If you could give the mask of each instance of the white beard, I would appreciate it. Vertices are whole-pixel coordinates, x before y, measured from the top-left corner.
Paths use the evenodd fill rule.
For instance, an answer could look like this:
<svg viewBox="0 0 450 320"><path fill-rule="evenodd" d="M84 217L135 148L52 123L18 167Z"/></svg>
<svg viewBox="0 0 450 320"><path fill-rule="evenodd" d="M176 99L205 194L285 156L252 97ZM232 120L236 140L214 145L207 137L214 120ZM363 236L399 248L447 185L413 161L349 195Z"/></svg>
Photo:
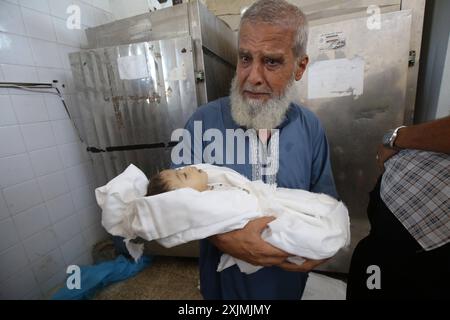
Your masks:
<svg viewBox="0 0 450 320"><path fill-rule="evenodd" d="M262 102L256 99L246 99L241 95L238 84L237 76L235 76L232 81L230 93L231 109L231 113L234 120L238 125L246 127L248 129L253 129L257 130L264 129L274 129L282 123L286 116L287 111L291 102L296 95L296 91L294 75L290 80L283 94L279 96L272 96L268 101Z"/></svg>

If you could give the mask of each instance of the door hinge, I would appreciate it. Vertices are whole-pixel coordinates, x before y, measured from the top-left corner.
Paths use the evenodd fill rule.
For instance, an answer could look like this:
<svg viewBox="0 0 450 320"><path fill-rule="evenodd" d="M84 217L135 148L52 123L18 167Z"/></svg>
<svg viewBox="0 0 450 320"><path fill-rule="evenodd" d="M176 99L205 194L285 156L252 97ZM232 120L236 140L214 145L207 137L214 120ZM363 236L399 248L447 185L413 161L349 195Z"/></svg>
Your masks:
<svg viewBox="0 0 450 320"><path fill-rule="evenodd" d="M409 67L411 67L415 65L416 61L416 52L415 50L411 50L410 52L409 50L409 57L408 61Z"/></svg>
<svg viewBox="0 0 450 320"><path fill-rule="evenodd" d="M195 72L195 77L197 82L203 82L205 80L205 76L204 71L199 71Z"/></svg>

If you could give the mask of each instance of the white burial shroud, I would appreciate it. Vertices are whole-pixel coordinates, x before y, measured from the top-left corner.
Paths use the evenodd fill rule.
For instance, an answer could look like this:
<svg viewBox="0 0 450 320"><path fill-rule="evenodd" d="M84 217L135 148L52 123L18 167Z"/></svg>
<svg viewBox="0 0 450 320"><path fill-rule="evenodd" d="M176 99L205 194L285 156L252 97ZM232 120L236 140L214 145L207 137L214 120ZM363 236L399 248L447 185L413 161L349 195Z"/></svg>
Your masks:
<svg viewBox="0 0 450 320"><path fill-rule="evenodd" d="M196 167L205 171L208 175L208 183L212 185L219 184L230 186L229 188L200 192L190 188L179 189L154 196L146 197L148 182L146 175L134 165L130 165L126 170L105 185L95 190L97 202L102 209L102 224L110 234L123 237L130 254L137 260L143 253L143 244L136 244L129 241L138 237L150 241L154 240L168 248L195 240L204 239L212 235L223 233L242 228L251 220L263 216L272 216L276 217L262 233L262 238L270 244L287 252L292 255L289 260L300 265L306 258L315 260L329 258L336 254L339 249L349 245L350 239L349 218L347 209L343 203L327 195L295 189L278 188L265 184L261 181L251 181L232 169L206 164L197 164ZM218 268L218 272L237 263L242 272L252 273L261 268L223 253Z"/></svg>

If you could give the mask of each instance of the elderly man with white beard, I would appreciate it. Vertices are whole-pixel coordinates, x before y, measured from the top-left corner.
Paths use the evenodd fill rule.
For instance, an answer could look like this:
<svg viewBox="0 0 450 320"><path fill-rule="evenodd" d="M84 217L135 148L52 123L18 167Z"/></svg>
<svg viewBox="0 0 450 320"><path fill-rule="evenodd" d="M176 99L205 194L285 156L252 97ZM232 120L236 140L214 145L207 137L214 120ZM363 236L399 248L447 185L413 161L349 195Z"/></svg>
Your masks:
<svg viewBox="0 0 450 320"><path fill-rule="evenodd" d="M225 138L227 130L252 130L261 133L276 129L278 133L277 160L277 171L270 178L259 171L265 165L249 161L251 156L245 155L245 163L211 163L230 167L250 179L258 177L267 183L276 183L278 187L301 189L318 193L324 193L338 198L330 164L328 143L323 129L316 116L309 110L292 102L295 95L295 82L302 78L308 63L306 52L307 36L307 24L305 16L299 8L281 0L261 0L252 5L244 14L240 23L238 61L236 75L232 82L230 97L222 98L200 107L188 121L185 128L194 136L195 122L200 120L203 132L209 129L219 130ZM261 233L273 217L264 217L252 221L242 229L200 240L200 288L204 299L301 299L307 279L307 272L325 261L307 260L300 266L286 261L288 254L261 240ZM235 266L220 272L216 271L222 252L263 268L254 274L244 274ZM227 141L223 146L223 152L235 156L237 148ZM261 143L270 143L270 135L258 134ZM191 162L207 162L207 159L194 159L193 143L191 143ZM173 163L174 168L191 163L177 164ZM204 150L208 142L201 141Z"/></svg>

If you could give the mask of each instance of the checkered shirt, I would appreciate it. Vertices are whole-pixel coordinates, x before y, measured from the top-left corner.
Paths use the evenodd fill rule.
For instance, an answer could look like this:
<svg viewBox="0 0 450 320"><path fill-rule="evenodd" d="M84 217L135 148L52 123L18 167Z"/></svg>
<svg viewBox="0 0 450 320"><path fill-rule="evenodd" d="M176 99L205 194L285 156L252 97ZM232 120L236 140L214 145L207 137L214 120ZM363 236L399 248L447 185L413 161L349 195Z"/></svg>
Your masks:
<svg viewBox="0 0 450 320"><path fill-rule="evenodd" d="M426 251L440 247L450 241L450 155L416 150L402 150L385 163L385 172L382 178L380 195L385 204L395 216Z"/></svg>

